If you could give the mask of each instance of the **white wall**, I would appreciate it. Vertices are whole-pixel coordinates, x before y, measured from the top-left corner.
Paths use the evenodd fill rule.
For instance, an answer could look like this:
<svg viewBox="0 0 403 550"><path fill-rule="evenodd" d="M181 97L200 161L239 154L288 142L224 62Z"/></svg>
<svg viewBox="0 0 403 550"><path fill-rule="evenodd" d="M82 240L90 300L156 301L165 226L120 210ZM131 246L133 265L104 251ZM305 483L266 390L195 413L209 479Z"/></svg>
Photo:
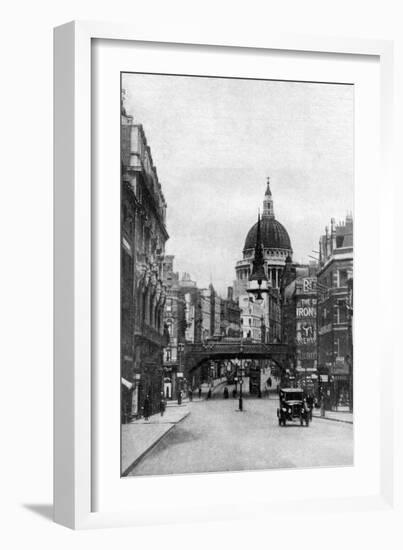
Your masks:
<svg viewBox="0 0 403 550"><path fill-rule="evenodd" d="M2 142L0 219L2 243L1 296L2 325L1 352L1 461L2 528L0 534L0 545L7 549L39 548L43 549L98 548L172 548L191 544L193 548L220 547L251 548L255 546L284 547L284 533L290 548L293 541L302 549L320 546L327 550L345 548L398 548L403 534L392 512L330 515L324 513L314 518L304 515L293 520L291 530L288 517L267 518L265 525L220 524L113 530L84 533L73 533L51 523L30 508L49 515L52 496L52 117L52 27L73 19L90 19L132 22L136 25L152 25L158 40L158 29L186 27L197 32L206 27L216 30L218 37L229 25L237 28L240 36L257 29L270 35L271 30L289 32L371 37L395 39L398 101L398 136L402 144L403 52L402 15L399 11L400 1L387 0L371 2L366 0L327 2L323 0L288 1L268 0L243 2L210 0L184 1L88 0L16 1L3 3L1 39L1 130ZM402 184L397 190L397 202L402 204Z"/></svg>

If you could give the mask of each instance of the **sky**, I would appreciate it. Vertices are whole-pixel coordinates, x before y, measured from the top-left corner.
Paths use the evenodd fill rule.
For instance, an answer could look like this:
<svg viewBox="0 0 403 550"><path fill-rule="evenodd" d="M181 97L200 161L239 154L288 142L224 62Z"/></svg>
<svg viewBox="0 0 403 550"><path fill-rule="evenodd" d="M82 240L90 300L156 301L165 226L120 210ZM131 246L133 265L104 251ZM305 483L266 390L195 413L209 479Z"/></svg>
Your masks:
<svg viewBox="0 0 403 550"><path fill-rule="evenodd" d="M353 131L354 88L348 85L182 76L135 74L124 73L122 77L122 86L126 95L125 108L135 121L143 126L167 204L167 227L170 237L166 245L166 254L174 254L174 271L189 272L199 287L206 287L211 282L223 296L235 278L235 263L242 258L242 251L248 230L257 221L258 209L262 207L267 177L270 176L275 216L286 228L290 237L295 261L309 261L313 250L317 251L319 239L333 216L337 222L353 211Z"/></svg>

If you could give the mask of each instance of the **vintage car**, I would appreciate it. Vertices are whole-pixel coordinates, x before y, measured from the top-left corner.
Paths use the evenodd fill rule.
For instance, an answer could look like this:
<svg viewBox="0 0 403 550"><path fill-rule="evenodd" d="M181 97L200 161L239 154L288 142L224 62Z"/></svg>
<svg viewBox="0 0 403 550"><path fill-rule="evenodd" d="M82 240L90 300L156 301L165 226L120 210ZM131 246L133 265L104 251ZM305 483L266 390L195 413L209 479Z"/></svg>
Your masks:
<svg viewBox="0 0 403 550"><path fill-rule="evenodd" d="M299 420L301 427L305 422L305 426L309 426L310 414L309 408L304 397L304 391L299 388L281 388L279 392L279 407L277 410L277 414L279 425L285 426L287 421Z"/></svg>

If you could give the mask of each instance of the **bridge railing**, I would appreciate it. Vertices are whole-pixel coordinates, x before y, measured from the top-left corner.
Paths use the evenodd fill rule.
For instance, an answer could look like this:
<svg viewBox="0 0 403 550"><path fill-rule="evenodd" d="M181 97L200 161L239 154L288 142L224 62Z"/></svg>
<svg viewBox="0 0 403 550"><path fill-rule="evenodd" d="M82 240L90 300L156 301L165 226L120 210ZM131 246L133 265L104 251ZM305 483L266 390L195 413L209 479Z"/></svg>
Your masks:
<svg viewBox="0 0 403 550"><path fill-rule="evenodd" d="M243 340L240 342L210 342L206 344L200 343L186 345L185 352L187 354L200 354L205 355L233 353L239 353L240 355L255 354L263 354L261 355L271 354L282 355L288 353L288 345L280 343L256 343Z"/></svg>

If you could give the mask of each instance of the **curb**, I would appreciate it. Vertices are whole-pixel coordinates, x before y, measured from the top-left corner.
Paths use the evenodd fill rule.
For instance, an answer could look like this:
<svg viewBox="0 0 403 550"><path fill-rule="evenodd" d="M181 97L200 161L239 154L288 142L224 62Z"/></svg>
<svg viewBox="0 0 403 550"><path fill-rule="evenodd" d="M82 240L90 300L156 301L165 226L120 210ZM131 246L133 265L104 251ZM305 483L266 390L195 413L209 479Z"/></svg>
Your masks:
<svg viewBox="0 0 403 550"><path fill-rule="evenodd" d="M138 464L162 439L178 424L190 415L190 411L184 415L181 419L174 423L162 434L146 449L136 458L130 466L126 468L124 472L121 475L121 477L126 477Z"/></svg>
<svg viewBox="0 0 403 550"><path fill-rule="evenodd" d="M322 419L322 420L326 420L343 423L353 424L353 421L348 420L344 420L340 419L332 418L324 416L325 417L319 416L317 416L313 415L313 418Z"/></svg>

